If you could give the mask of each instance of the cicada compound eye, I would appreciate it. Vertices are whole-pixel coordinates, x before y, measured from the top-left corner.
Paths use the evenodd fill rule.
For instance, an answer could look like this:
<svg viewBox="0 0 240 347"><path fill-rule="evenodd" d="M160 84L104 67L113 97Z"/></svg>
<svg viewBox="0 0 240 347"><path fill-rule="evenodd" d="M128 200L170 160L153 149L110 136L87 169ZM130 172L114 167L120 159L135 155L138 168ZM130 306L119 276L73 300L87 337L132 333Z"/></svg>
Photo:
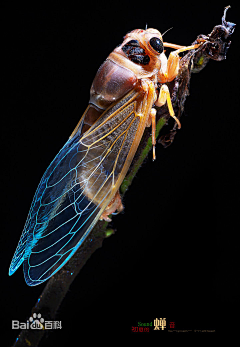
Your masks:
<svg viewBox="0 0 240 347"><path fill-rule="evenodd" d="M162 53L163 51L163 43L160 38L156 37L152 37L149 42L151 47L158 53Z"/></svg>

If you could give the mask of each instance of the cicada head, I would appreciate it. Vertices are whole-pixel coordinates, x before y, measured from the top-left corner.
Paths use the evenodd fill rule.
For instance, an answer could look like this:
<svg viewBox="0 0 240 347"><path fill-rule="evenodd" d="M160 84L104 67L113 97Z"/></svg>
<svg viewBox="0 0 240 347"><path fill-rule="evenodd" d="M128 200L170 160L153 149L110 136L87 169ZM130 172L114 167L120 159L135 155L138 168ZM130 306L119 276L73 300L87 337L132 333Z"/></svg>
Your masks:
<svg viewBox="0 0 240 347"><path fill-rule="evenodd" d="M146 74L148 75L152 73L153 75L160 68L161 62L160 57L163 52L163 42L162 37L159 31L155 29L150 28L145 30L139 29L134 30L128 33L124 38L124 42L113 51L128 58L128 60L138 66L138 70L142 76Z"/></svg>

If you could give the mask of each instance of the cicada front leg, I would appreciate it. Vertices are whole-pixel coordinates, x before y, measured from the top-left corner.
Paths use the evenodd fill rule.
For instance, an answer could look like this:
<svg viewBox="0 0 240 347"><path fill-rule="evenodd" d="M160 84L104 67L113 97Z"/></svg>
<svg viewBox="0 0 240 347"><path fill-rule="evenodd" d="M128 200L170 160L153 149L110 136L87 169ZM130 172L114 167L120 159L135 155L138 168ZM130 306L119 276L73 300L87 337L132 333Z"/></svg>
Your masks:
<svg viewBox="0 0 240 347"><path fill-rule="evenodd" d="M167 68L167 82L171 82L177 75L179 71L179 62L180 60L179 53L194 49L195 49L201 46L203 44L201 43L202 44L197 44L180 48L176 50L171 52L168 59Z"/></svg>
<svg viewBox="0 0 240 347"><path fill-rule="evenodd" d="M169 57L167 61L165 56L163 56L161 68L158 73L158 82L162 83L157 101L155 103L156 106L161 107L167 102L168 107L170 116L177 122L179 130L181 128L181 124L175 115L174 112L171 101L170 91L165 83L170 82L174 80L178 74L179 70L179 62L180 60L179 53L189 50L195 49L202 45L202 44L197 44L190 46L182 47L170 53ZM165 46L174 48L177 46L175 45L168 44Z"/></svg>

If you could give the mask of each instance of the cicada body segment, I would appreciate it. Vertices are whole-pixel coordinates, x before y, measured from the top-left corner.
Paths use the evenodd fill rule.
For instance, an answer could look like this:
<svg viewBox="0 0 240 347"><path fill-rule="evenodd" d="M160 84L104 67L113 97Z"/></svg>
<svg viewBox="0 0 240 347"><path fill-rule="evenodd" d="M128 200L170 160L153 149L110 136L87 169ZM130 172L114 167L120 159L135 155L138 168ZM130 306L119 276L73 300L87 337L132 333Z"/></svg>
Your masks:
<svg viewBox="0 0 240 347"><path fill-rule="evenodd" d="M93 81L90 91L90 104L92 104L96 107L100 109L104 110L112 104L119 100L131 90L134 88L137 82L137 77L131 70L127 69L124 66L120 66L108 58L102 65L99 69Z"/></svg>
<svg viewBox="0 0 240 347"><path fill-rule="evenodd" d="M122 66L118 65L109 59L107 59L99 68L95 77L92 84L90 91L90 96L89 105L84 115L83 119L82 134L91 127L107 108L111 106L112 104L117 102L130 91L133 90L137 82L137 78L133 72L129 70Z"/></svg>

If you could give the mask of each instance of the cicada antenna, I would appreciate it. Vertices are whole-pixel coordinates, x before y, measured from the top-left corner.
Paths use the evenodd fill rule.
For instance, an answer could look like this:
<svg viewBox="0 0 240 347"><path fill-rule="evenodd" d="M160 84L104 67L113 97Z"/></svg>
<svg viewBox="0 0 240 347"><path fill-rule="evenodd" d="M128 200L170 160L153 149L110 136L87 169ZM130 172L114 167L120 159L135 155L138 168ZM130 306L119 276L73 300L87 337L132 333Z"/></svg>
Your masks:
<svg viewBox="0 0 240 347"><path fill-rule="evenodd" d="M172 27L168 29L162 34L162 37L169 31L174 28Z"/></svg>

